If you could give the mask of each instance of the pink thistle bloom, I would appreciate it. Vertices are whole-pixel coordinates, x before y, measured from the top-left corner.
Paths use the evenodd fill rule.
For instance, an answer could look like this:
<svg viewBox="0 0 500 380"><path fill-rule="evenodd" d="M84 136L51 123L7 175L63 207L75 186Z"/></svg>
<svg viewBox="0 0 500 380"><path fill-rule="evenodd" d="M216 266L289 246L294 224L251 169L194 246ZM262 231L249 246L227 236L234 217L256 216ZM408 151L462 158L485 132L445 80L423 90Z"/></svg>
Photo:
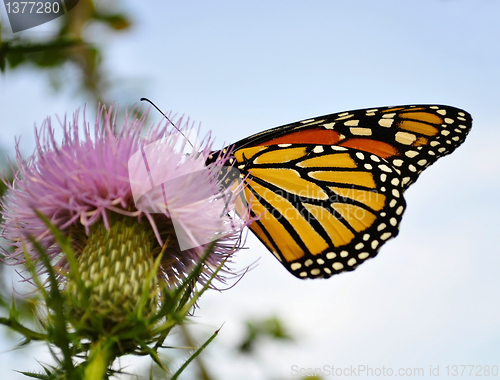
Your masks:
<svg viewBox="0 0 500 380"><path fill-rule="evenodd" d="M94 259L88 259L101 249L122 252L118 262L125 261L131 243L126 238L136 239L137 233L126 235L120 223L116 233L124 240L117 247L106 248L114 238L105 234L120 222L138 228L145 237L141 242L152 258L147 269L164 248L157 280L173 285L180 282L200 259L209 244L208 236L216 236L217 241L199 281L205 282L222 262L240 248L242 228L251 221L227 216L234 210L234 202L227 202L227 192L221 193L220 167L209 169L204 165L212 150L210 139L193 148L187 156L175 150L175 146L187 147L185 138L169 125L153 127L145 137L140 136L146 117L138 119L127 116L122 129L116 127L116 114L101 107L92 132L84 116L84 126L80 128L78 111L74 115L72 123L63 122L63 142L58 144L49 117L36 132L37 145L33 156L26 160L22 158L17 144L17 171L5 197L1 203L3 218L2 235L14 248L13 252L4 251L7 262L17 264L25 262L24 248L34 261L40 257L27 237L36 239L60 268L68 265L48 228L37 216L34 209L46 215L57 228L72 239L77 259L89 260L89 269ZM141 162L130 158L144 157L156 141L163 141L155 156L149 156L149 172L144 172ZM86 248L92 241L93 234L104 240L101 247ZM149 179L161 185L149 190L139 189ZM140 279L140 274L126 274L125 283ZM237 185L230 193L235 197L242 188ZM83 278L88 285L92 283L92 269L89 276ZM224 165L228 158L223 156L217 164ZM123 279L119 279L121 291L125 293ZM101 265L113 266L114 262L110 257L109 262ZM139 195L133 191L134 186L143 193ZM179 233L183 235L182 242L178 239ZM156 162L150 157L161 157Z"/></svg>

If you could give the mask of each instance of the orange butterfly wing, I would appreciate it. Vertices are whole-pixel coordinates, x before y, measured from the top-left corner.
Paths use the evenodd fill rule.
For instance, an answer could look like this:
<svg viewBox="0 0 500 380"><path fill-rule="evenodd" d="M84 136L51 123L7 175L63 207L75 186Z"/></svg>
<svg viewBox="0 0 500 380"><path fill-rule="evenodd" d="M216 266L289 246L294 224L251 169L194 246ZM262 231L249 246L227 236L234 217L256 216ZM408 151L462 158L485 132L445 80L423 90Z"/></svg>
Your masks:
<svg viewBox="0 0 500 380"><path fill-rule="evenodd" d="M249 227L290 272L300 278L327 278L337 273L354 269L368 258L376 256L380 247L389 239L396 236L405 206L403 193L410 184L415 182L421 172L439 158L450 153L463 142L472 125L472 118L465 111L448 106L430 105L416 105L357 110L318 117L275 128L249 137L227 148L233 150L235 165L244 175L248 175L245 197L252 205L252 214L261 218ZM208 162L216 160L217 151Z"/></svg>

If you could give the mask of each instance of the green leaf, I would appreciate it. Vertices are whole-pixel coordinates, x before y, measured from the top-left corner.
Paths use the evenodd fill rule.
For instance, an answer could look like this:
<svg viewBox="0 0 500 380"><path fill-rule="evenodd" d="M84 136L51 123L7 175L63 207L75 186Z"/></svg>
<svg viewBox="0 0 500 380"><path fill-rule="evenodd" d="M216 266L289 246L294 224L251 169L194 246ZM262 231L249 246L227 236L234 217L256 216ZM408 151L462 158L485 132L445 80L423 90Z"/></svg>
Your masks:
<svg viewBox="0 0 500 380"><path fill-rule="evenodd" d="M114 30L124 30L129 28L132 24L130 20L123 14L116 13L116 14L105 15L103 14L96 14L94 17L95 19L104 23Z"/></svg>

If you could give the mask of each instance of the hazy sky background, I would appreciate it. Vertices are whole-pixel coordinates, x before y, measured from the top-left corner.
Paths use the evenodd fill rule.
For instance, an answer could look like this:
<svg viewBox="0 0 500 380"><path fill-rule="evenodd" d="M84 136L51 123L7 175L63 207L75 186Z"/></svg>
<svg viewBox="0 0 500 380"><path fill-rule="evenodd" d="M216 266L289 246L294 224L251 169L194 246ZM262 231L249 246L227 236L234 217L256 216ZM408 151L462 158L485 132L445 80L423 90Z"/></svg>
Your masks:
<svg viewBox="0 0 500 380"><path fill-rule="evenodd" d="M364 264L355 271L324 280L302 281L289 274L258 240L249 235L248 250L241 251L234 260L239 269L259 259L258 265L233 288L222 293L210 292L204 295L195 316L197 337L205 339L224 323L223 329L204 358L218 379L279 379L293 379L291 367L343 367L366 365L375 368L425 368L440 366L440 378L446 378L446 365L500 365L500 257L499 253L500 131L500 0L436 0L186 1L127 1L120 3L134 19L135 25L127 34L107 34L95 27L88 31L93 41L105 48L105 65L115 86L109 97L122 105L135 102L146 95L162 108L187 115L202 123L202 134L211 130L218 147L271 127L325 114L359 108L418 103L448 104L467 110L475 118L472 131L463 146L428 169L406 193L408 205L399 236L384 246L378 257ZM21 150L29 155L33 148L33 126L48 116L70 114L86 100L69 89L55 94L39 71L23 69L0 76L0 146L12 156L15 136L21 136ZM288 345L265 343L258 355L258 366L226 348L242 337L242 320L277 314L295 333L298 341ZM31 357L15 361L10 353L0 353L0 373L13 369L39 369ZM42 36L55 29L49 24L25 32ZM70 67L60 75L72 75ZM5 19L4 7L0 14Z"/></svg>

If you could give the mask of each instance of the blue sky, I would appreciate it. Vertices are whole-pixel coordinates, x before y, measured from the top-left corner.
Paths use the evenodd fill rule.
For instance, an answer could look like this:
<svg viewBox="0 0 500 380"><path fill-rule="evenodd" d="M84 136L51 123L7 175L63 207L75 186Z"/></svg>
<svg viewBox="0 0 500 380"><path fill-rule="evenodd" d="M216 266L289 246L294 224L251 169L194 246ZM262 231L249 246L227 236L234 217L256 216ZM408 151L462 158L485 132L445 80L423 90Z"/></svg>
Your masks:
<svg viewBox="0 0 500 380"><path fill-rule="evenodd" d="M474 126L466 142L454 154L437 162L406 192L407 208L398 237L385 245L377 258L369 261L355 271L326 280L302 281L291 276L254 237L248 236L248 250L240 251L234 262L241 268L259 259L257 266L229 291L206 293L195 316L195 333L205 338L224 323L213 349L205 355L219 379L263 379L263 371L278 379L293 379L291 367L358 366L405 368L439 366L444 379L447 365L497 365L500 346L500 290L498 233L500 153L499 145L500 73L500 0L263 1L242 2L193 0L181 2L159 1L119 3L132 15L136 25L126 34L104 34L97 26L88 30L91 39L105 48L105 65L115 86L109 96L122 106L147 96L163 109L184 114L201 123L203 133L211 132L220 146L274 126L329 113L359 108L418 103L448 104L468 110L474 118ZM28 154L33 150L33 125L48 116L70 114L85 103L85 97L74 97L71 89L55 94L40 73L24 69L0 77L0 147L12 154L15 136L21 136L21 149ZM279 315L297 333L297 342L291 345L263 344L257 367L225 347L242 335L241 321L249 317ZM50 23L25 33L42 36L52 31ZM1 359L1 368L20 368ZM72 75L70 67L60 75Z"/></svg>

